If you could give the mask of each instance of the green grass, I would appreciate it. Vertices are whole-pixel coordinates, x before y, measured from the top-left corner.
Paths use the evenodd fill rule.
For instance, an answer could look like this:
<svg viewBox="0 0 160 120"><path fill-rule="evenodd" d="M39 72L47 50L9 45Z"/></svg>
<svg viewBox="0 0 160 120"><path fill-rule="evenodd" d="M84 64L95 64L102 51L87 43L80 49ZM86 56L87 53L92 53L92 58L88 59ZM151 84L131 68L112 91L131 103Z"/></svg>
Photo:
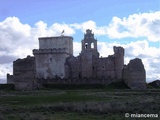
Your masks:
<svg viewBox="0 0 160 120"><path fill-rule="evenodd" d="M52 113L46 112L42 112L38 114L37 113L33 113L21 114L11 114L7 116L2 116L5 117L5 120L25 120L23 119L30 120L110 120L108 119L114 120L112 119L119 120L124 120L124 116L118 117L120 116L109 114L97 115L85 113L69 112L58 112Z"/></svg>
<svg viewBox="0 0 160 120"><path fill-rule="evenodd" d="M84 91L69 91L59 94L52 94L51 92L47 93L46 94L46 95L39 93L37 94L39 95L28 95L28 92L26 96L24 91L23 93L25 94L23 95L4 96L0 98L0 104L12 105L13 106L17 105L18 106L25 105L29 106L27 105L37 105L54 103L61 102L80 102L93 101L97 100L95 101L105 101L108 99L106 98L97 96L89 95L84 95L86 94L82 92Z"/></svg>
<svg viewBox="0 0 160 120"><path fill-rule="evenodd" d="M83 89L129 89L127 85L123 82L114 82L116 83L112 83L108 85L96 84L45 84L43 85L44 89L52 90L53 89L68 90Z"/></svg>
<svg viewBox="0 0 160 120"><path fill-rule="evenodd" d="M104 88L100 89L84 89L80 88L82 89L63 90L55 89L47 90L25 91L0 91L0 120L39 120L98 120L100 119L105 120L111 119L120 120L126 119L124 117L124 113L156 113L160 115L160 89L150 89L141 91L136 90L124 89L108 89Z"/></svg>

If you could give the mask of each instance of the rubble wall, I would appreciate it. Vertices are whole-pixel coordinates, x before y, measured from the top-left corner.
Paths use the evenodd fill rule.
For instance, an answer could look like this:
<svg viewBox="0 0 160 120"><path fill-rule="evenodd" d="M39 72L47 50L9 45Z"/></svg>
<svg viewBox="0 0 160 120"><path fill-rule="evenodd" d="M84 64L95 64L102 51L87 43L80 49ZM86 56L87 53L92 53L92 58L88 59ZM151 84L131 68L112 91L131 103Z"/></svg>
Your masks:
<svg viewBox="0 0 160 120"><path fill-rule="evenodd" d="M11 79L12 79L12 83L15 85L15 89L18 90L32 90L33 88L34 83L35 79L35 64L34 57L27 56L27 58L21 59L17 59L17 60L13 62L13 75L11 75L7 74L7 83L11 83Z"/></svg>
<svg viewBox="0 0 160 120"><path fill-rule="evenodd" d="M146 73L144 67L144 66L141 59L137 58L136 59L130 60L129 64L125 66L124 65L123 74L123 78L126 84L132 89L145 89L146 87Z"/></svg>

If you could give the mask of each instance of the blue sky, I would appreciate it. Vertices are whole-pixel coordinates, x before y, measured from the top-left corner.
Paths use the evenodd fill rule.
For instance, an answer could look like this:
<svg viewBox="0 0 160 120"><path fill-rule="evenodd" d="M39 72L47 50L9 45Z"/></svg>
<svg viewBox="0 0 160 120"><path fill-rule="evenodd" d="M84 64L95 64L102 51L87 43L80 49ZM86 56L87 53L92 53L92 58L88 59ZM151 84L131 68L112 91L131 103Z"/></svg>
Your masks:
<svg viewBox="0 0 160 120"><path fill-rule="evenodd" d="M109 24L114 16L116 16L120 18L127 17L130 15L137 13L142 13L155 11L159 11L160 9L160 0L133 0L135 1L129 0L77 0L46 0L13 0L15 1L9 0L1 0L0 9L0 21L2 21L8 17L13 16L18 17L23 24L28 24L33 27L35 23L39 21L44 21L49 26L53 24L54 23L59 23L63 24L63 23L67 24L80 23L90 20L91 20L95 21L97 26L104 26ZM110 39L106 36L97 36L101 39L105 38L109 40ZM150 46L154 46L159 47L157 43L150 43ZM78 30L76 35L75 33L72 37L80 37L77 35L79 32ZM129 39L134 40L136 39L129 38Z"/></svg>
<svg viewBox="0 0 160 120"><path fill-rule="evenodd" d="M92 29L95 35L99 42L98 47L99 51L102 56L106 56L113 53L112 48L115 45L123 46L126 49L125 60L126 65L130 59L132 59L139 56L142 60L145 66L147 74L147 81L152 81L156 79L160 79L160 58L160 14L160 0L0 0L0 42L4 45L0 47L0 79L6 79L5 75L7 72L12 74L12 61L17 59L18 57L23 58L27 55L32 55L32 49L38 48L38 42L37 38L43 36L55 36L59 35L64 28L65 32L65 35L69 35L74 37L74 54L77 55L81 50L81 45L80 43L83 38L83 34L87 28Z"/></svg>
<svg viewBox="0 0 160 120"><path fill-rule="evenodd" d="M26 23L32 25L38 21L41 20L47 22L49 26L55 22L61 23L65 22L66 23L72 23L76 22L80 23L85 21L90 20L96 21L97 25L103 25L110 22L113 16L117 16L121 18L124 17L129 16L130 14L147 12L152 11L158 11L160 8L160 1L158 0L127 0L66 0L13 0L1 0L0 9L1 13L0 20L2 20L9 16L14 16L19 17L22 23Z"/></svg>

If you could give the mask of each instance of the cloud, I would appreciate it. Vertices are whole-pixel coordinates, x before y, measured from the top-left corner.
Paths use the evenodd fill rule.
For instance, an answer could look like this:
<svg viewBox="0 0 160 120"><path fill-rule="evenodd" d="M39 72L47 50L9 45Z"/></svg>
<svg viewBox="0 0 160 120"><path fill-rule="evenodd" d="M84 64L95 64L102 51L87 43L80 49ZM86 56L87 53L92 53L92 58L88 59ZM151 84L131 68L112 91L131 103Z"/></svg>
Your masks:
<svg viewBox="0 0 160 120"><path fill-rule="evenodd" d="M160 28L159 30L160 22L160 11L156 12L135 14L131 15L127 18L127 17L122 18L114 17L109 25L108 24L103 26L97 26L96 22L91 20L80 23L69 24L61 23L54 23L49 26L45 22L41 21L37 22L33 27L27 24L23 24L17 17L7 17L4 21L0 22L0 44L1 42L0 51L0 79L5 77L7 73L12 73L12 62L17 58L23 58L28 55L32 55L32 50L38 48L38 37L60 36L62 31L65 30L65 35L73 35L79 31L85 32L86 29L90 28L94 32L95 36L107 36L111 38L116 38L120 39L130 37L135 38L144 37L147 39L139 41L132 42L125 44L113 42L112 43L102 42L98 42L98 49L101 56L105 57L113 54L113 46L117 45L118 46L123 46L125 49L125 64L129 63L129 60L137 57L141 58L145 66L148 80L160 79L160 73L159 75L160 67L160 52L159 54L160 48L152 47L149 46L149 41L153 42L160 41ZM74 55L76 56L80 54L81 48L81 43L77 41L73 41L74 49ZM83 38L83 36L80 37Z"/></svg>
<svg viewBox="0 0 160 120"><path fill-rule="evenodd" d="M98 42L98 50L100 54L100 56L107 57L108 55L112 55L114 54L113 50L113 46L120 46L124 47L125 51L124 62L124 64L128 64L131 59L138 58L142 59L142 61L144 65L146 72L147 83L157 79L160 79L160 52L159 54L160 48L152 47L150 47L147 40L142 40L144 41L139 41L131 42L127 44L122 44L114 42L112 43L102 42ZM74 42L74 54L75 56L79 54L81 51L81 44L80 42L76 42L75 44ZM76 47L76 51L75 49Z"/></svg>
<svg viewBox="0 0 160 120"><path fill-rule="evenodd" d="M73 52L74 56L78 56L81 51L81 43L79 42L73 42Z"/></svg>
<svg viewBox="0 0 160 120"><path fill-rule="evenodd" d="M7 64L2 64L4 65L0 64L0 79L4 79L2 80L6 79L6 74L8 73L12 74L10 73L13 73L13 67L12 69L13 65L12 63L5 63Z"/></svg>
<svg viewBox="0 0 160 120"><path fill-rule="evenodd" d="M141 58L145 68L146 72L146 77L148 82L151 81L158 79L160 79L160 52L159 54L160 48L152 47L150 47L147 40L142 40L144 41L139 41L128 43L130 44L120 45L123 46L125 49L125 61L126 65L128 63L130 59L139 58Z"/></svg>
<svg viewBox="0 0 160 120"><path fill-rule="evenodd" d="M8 73L12 74L12 62L18 58L23 58L27 56L28 55L32 55L32 50L38 48L38 38L41 37L56 36L60 36L63 29L64 31L65 29L65 35L73 35L75 32L73 28L72 29L69 25L62 23L64 24L55 23L50 26L47 26L47 23L45 23L42 21L37 22L32 28L30 25L21 23L21 21L16 17L9 17L2 21L0 23L0 44L1 42L0 51L0 78L4 79L6 78L6 74Z"/></svg>
<svg viewBox="0 0 160 120"><path fill-rule="evenodd" d="M30 35L31 31L31 27L30 26L26 24L22 24L19 20L18 18L14 17L9 17L4 20L5 21L0 22L0 41L1 45L0 48L1 54L2 52L8 54L6 55L11 55L15 56L17 55L19 57L23 57L20 55L19 54L17 50L18 49L21 47L21 52L25 50L22 49L29 49L28 47L29 45L31 49L33 47L32 45L32 41L33 40L29 39L31 34Z"/></svg>
<svg viewBox="0 0 160 120"><path fill-rule="evenodd" d="M78 29L82 31L83 32L87 31L86 30L86 29L90 29L95 32L94 33L94 34L99 35L106 35L106 26L99 27L95 24L97 23L91 20L78 24L77 23L71 24L69 25L75 29Z"/></svg>
<svg viewBox="0 0 160 120"><path fill-rule="evenodd" d="M53 34L58 35L60 35L63 29L66 36L67 35L73 35L75 32L73 28L72 28L68 25L63 23L63 24L56 23L54 24L50 27L49 26L49 31L54 31L55 33Z"/></svg>
<svg viewBox="0 0 160 120"><path fill-rule="evenodd" d="M0 79L0 83L2 84L6 84L8 82L6 80L2 79Z"/></svg>
<svg viewBox="0 0 160 120"><path fill-rule="evenodd" d="M155 41L160 41L160 36L159 38L160 32L160 28L159 30L160 22L160 11L156 11L158 12L142 13L130 15L128 18L125 17L122 19L115 16L112 20L107 29L107 35L111 38L119 38L134 37L134 38L141 37L145 37L150 41L157 42Z"/></svg>
<svg viewBox="0 0 160 120"><path fill-rule="evenodd" d="M101 26L97 26L95 21L90 20L85 22L79 23L69 24L69 26L76 30L80 30L84 33L87 28L91 29L93 30L95 35L105 35L111 38L112 39L118 38L119 39L131 37L134 38L143 37L147 38L147 40L154 42L160 41L160 36L159 38L160 32L160 28L159 30L160 22L160 11L156 11L158 12L143 13L135 14L130 15L127 17L120 18L116 16L113 17L111 21L108 25Z"/></svg>
<svg viewBox="0 0 160 120"><path fill-rule="evenodd" d="M3 55L4 56L0 56L0 64L10 63L14 61L16 58L15 56L11 56Z"/></svg>
<svg viewBox="0 0 160 120"><path fill-rule="evenodd" d="M16 17L9 17L4 20L5 21L0 22L0 41L2 45L0 46L0 50L1 54L4 50L5 53L7 50L7 54L10 55L14 55L18 57L23 57L28 55L28 54L32 55L32 52L28 52L35 48L38 48L38 37L51 36L57 36L61 35L62 30L65 30L65 35L73 35L75 32L69 25L65 24L61 24L55 23L50 26L46 26L48 25L42 21L37 22L34 27L29 26L28 24L24 24L20 22L20 20Z"/></svg>
<svg viewBox="0 0 160 120"><path fill-rule="evenodd" d="M117 42L112 43L102 42L98 42L98 48L101 56L105 57L113 54L113 46L120 46L124 47L125 51L124 62L124 64L128 64L131 59L138 58L142 59L142 61L144 65L146 72L147 83L157 79L160 79L160 52L159 54L160 48L152 47L150 47L148 41L146 40L141 40L143 41L138 41L132 42L125 44L115 43Z"/></svg>

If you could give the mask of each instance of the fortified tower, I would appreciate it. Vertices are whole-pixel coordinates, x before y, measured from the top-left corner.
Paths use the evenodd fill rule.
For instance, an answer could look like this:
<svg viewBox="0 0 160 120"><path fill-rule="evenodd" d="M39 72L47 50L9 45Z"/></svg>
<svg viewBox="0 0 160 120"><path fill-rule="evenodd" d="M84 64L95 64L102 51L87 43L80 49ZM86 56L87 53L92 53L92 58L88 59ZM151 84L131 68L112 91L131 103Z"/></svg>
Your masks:
<svg viewBox="0 0 160 120"><path fill-rule="evenodd" d="M94 37L94 35L91 30L87 29L86 32L86 34L84 34L84 39L81 41L82 45L82 50L80 55L81 67L81 74L82 78L85 77L95 77L96 73L96 59L99 58L99 54L97 50L97 41Z"/></svg>
<svg viewBox="0 0 160 120"><path fill-rule="evenodd" d="M116 79L120 80L122 77L122 72L124 64L124 48L122 47L118 47L114 46L113 48L114 52L115 62L115 75Z"/></svg>
<svg viewBox="0 0 160 120"><path fill-rule="evenodd" d="M50 79L57 77L64 78L65 76L65 61L68 56L73 55L73 38L68 36L61 36L57 37L47 37L39 38L39 49L32 50L35 57L35 68L36 78L43 79L51 78Z"/></svg>
<svg viewBox="0 0 160 120"><path fill-rule="evenodd" d="M20 90L31 90L39 87L39 85L48 84L89 84L100 84L107 85L111 83L116 82L123 80L131 89L146 89L146 74L142 60L137 58L129 62L129 64L124 66L124 48L119 46L118 47L114 46L113 48L114 52L114 55L110 55L107 57L103 57L99 58L99 53L97 49L97 41L94 37L92 30L87 29L84 35L84 39L80 42L82 42L82 50L79 56L73 56L73 38L69 36L63 36L63 35L56 37L45 37L39 38L39 49L34 49L33 51L34 57L29 56L23 59L18 59L13 62L13 75L7 74L7 83L15 84L15 89ZM56 79L60 77L62 79Z"/></svg>

